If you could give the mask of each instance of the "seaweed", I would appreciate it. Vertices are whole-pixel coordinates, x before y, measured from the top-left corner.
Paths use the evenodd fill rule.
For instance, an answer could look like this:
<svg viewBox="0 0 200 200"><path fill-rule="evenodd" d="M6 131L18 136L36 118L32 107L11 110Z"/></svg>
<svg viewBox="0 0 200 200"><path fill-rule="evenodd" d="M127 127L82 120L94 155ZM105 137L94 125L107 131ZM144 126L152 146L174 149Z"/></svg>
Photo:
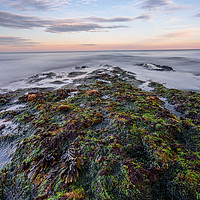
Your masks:
<svg viewBox="0 0 200 200"><path fill-rule="evenodd" d="M150 83L154 90L151 94L136 87L141 83L133 75L117 67L110 70L105 68L94 71L88 77L75 80L81 84L75 89L46 90L30 91L27 95L22 91L6 95L6 102L0 106L5 106L11 104L13 98L17 98L19 103L26 103L26 108L16 112L2 112L0 117L4 120L8 118L19 126L18 135L12 138L12 142L16 142L17 147L10 163L4 166L0 173L0 199L7 199L77 199L176 199L180 200L199 199L200 195L200 174L199 135L200 131L199 120L199 93L166 88L158 83ZM182 112L185 116L177 116L165 108L165 103L161 97L165 97L178 110ZM0 136L2 141L10 143L9 135L6 137ZM70 92L76 92L72 97Z"/></svg>

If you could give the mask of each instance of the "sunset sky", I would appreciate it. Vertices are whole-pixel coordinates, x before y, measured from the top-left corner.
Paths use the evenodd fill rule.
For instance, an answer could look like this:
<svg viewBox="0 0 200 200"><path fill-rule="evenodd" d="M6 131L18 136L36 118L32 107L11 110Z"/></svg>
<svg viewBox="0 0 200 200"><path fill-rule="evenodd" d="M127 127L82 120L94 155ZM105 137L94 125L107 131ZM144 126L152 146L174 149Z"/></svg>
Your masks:
<svg viewBox="0 0 200 200"><path fill-rule="evenodd" d="M128 50L163 49L200 49L200 0L0 0L0 52L9 51L82 51L87 50L91 51L96 50Z"/></svg>

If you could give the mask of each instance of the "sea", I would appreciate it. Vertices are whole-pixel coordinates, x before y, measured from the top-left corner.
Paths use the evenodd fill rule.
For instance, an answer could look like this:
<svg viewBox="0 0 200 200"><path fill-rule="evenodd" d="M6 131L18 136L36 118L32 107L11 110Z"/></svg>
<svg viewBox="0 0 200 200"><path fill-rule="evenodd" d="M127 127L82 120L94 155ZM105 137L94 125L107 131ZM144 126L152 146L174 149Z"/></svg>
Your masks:
<svg viewBox="0 0 200 200"><path fill-rule="evenodd" d="M159 51L104 51L82 52L41 52L5 53L0 52L0 92L1 94L19 89L30 88L45 88L49 87L54 89L65 87L65 85L73 82L73 79L78 79L88 75L91 72L102 67L108 66L115 67L119 67L130 72L135 73L136 78L145 82L140 87L143 89L148 90L148 83L153 81L161 83L170 88L175 88L185 90L190 90L200 92L200 50L166 50ZM0 171L5 164L10 162L12 155L16 148L17 141L14 141L8 145L9 144L0 143ZM0 126L5 125L6 126L1 133L1 135L8 135L17 132L18 126L11 121L4 121L4 119L0 119ZM174 71L161 71L149 69L140 65L141 64L151 64L148 66L162 65L173 67ZM0 109L0 111L19 110L26 105L20 105L13 103L12 106ZM68 76L72 72L78 72L78 76Z"/></svg>
<svg viewBox="0 0 200 200"><path fill-rule="evenodd" d="M147 83L152 81L161 83L170 88L174 88L186 90L200 91L200 50L142 50L138 51L134 50L135 51L105 51L59 52L26 52L10 53L0 52L0 93L4 93L11 90L15 90L20 88L39 87L50 87L57 88L62 87L66 84L71 82L73 78L67 76L71 72L80 70L80 66L87 66L87 68L81 68L81 70L86 72L86 74L104 65L109 65L116 66L136 74L136 78L147 82ZM137 65L142 63L149 64L164 65L172 67L174 71L164 71L148 70L148 69ZM36 76L39 77L43 77L52 72L57 75L40 79L40 81L30 81L30 79ZM84 75L81 75L75 78L79 78Z"/></svg>

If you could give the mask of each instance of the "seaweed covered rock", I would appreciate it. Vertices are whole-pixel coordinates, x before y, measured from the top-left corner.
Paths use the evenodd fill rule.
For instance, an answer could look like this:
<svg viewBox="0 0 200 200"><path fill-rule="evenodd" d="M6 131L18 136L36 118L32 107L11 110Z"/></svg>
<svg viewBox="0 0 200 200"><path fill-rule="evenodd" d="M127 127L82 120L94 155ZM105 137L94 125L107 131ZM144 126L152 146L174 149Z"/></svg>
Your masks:
<svg viewBox="0 0 200 200"><path fill-rule="evenodd" d="M15 199L78 199L139 199L166 200L171 199L184 200L199 199L200 193L199 189L200 177L200 158L199 154L200 146L199 132L200 132L199 122L196 116L187 114L191 112L199 113L199 93L168 89L158 84L151 84L156 88L152 94L135 87L141 83L132 76L118 67L113 70L105 69L96 70L87 78L76 80L82 83L75 89L61 89L53 91L39 91L36 100L26 102L26 108L15 113L8 119L18 124L17 133L11 142L17 142L17 148L10 163L3 168L0 173L0 200ZM165 102L160 99L164 96L173 104L184 106L185 110L185 116L176 116L165 108ZM65 105L74 108L62 113L58 111L59 106ZM9 117L10 113L5 111L0 114L2 119ZM8 103L12 103L12 96L7 95ZM24 94L20 94L18 103L22 102ZM189 96L189 100L184 102L185 95ZM4 137L4 144L11 141ZM73 95L69 94L76 91Z"/></svg>

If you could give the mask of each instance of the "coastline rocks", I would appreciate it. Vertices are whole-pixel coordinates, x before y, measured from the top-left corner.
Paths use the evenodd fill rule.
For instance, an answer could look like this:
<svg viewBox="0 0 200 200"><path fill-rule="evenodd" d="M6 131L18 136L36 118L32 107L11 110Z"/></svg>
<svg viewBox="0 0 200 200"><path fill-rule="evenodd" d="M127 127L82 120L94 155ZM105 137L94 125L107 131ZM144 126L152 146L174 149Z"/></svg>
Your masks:
<svg viewBox="0 0 200 200"><path fill-rule="evenodd" d="M88 72L70 72L68 75L68 77L72 78L78 76L86 74Z"/></svg>
<svg viewBox="0 0 200 200"><path fill-rule="evenodd" d="M137 64L137 65L145 68L149 70L162 71L173 71L173 68L168 66L162 65L164 66L150 63L140 63L142 64Z"/></svg>
<svg viewBox="0 0 200 200"><path fill-rule="evenodd" d="M28 81L26 82L30 84L39 82L40 81L47 79L52 79L56 77L57 77L55 73L51 72L47 73L37 74L36 75L29 77Z"/></svg>

